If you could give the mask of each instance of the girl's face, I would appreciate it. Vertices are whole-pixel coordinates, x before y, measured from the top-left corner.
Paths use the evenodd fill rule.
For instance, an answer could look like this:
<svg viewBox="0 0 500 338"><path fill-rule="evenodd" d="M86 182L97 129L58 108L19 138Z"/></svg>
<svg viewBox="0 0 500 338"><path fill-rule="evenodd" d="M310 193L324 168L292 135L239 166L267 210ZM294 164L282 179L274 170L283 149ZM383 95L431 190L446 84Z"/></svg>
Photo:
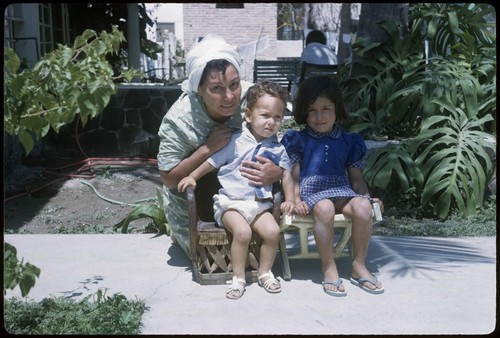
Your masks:
<svg viewBox="0 0 500 338"><path fill-rule="evenodd" d="M257 141L273 136L279 131L284 116L285 106L284 102L279 98L264 94L263 96L259 97L252 109L246 112L245 117L246 121L251 125L250 129Z"/></svg>
<svg viewBox="0 0 500 338"><path fill-rule="evenodd" d="M328 133L332 130L334 125L336 121L336 117L335 106L333 102L326 98L322 97L318 97L313 103L309 105L308 110L307 121L307 125L317 132L322 133Z"/></svg>
<svg viewBox="0 0 500 338"><path fill-rule="evenodd" d="M240 105L241 97L241 91L240 78L236 69L232 64L226 68L225 74L218 70L213 70L204 82L198 89L198 95L202 96L204 100L208 115L214 120L220 122L224 122L234 115Z"/></svg>

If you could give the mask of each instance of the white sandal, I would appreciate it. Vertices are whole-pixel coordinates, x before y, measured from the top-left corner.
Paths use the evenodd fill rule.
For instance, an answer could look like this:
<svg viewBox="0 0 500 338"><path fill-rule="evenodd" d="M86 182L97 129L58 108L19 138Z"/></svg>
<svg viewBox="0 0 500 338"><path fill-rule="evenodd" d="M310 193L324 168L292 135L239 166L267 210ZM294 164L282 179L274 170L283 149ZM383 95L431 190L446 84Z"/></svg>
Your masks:
<svg viewBox="0 0 500 338"><path fill-rule="evenodd" d="M269 270L269 271L264 273L259 276L258 277L258 284L264 288L267 292L272 293L277 293L281 292L281 285L279 281L274 277L273 273ZM278 288L274 289L270 288L273 284L278 286ZM262 283L262 279L266 277L269 277L263 282Z"/></svg>
<svg viewBox="0 0 500 338"><path fill-rule="evenodd" d="M244 292L245 292L246 281L244 279L233 276L232 281L228 281L227 283L232 283L229 287L226 292L226 298L231 299L238 299L242 297ZM236 295L231 294L232 291L238 291L238 294Z"/></svg>

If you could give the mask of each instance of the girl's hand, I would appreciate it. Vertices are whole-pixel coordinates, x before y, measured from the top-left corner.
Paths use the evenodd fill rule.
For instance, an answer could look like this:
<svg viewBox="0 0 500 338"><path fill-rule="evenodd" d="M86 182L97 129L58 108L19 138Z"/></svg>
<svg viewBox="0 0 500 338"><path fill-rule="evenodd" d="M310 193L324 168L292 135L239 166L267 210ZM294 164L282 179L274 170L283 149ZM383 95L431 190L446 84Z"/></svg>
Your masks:
<svg viewBox="0 0 500 338"><path fill-rule="evenodd" d="M287 215L291 215L293 213L295 206L294 202L286 201L282 203L280 207L281 212Z"/></svg>
<svg viewBox="0 0 500 338"><path fill-rule="evenodd" d="M188 177L184 177L178 184L178 188L177 186L179 192L184 192L188 186L192 186L194 190L196 187L196 181L193 177L189 176L186 176Z"/></svg>
<svg viewBox="0 0 500 338"><path fill-rule="evenodd" d="M381 212L383 213L384 209L384 206L382 201L378 198L373 198L373 197L371 198L372 202L377 203L379 204Z"/></svg>
<svg viewBox="0 0 500 338"><path fill-rule="evenodd" d="M299 214L300 215L307 215L309 212L309 210L307 205L303 200L295 205L295 213Z"/></svg>

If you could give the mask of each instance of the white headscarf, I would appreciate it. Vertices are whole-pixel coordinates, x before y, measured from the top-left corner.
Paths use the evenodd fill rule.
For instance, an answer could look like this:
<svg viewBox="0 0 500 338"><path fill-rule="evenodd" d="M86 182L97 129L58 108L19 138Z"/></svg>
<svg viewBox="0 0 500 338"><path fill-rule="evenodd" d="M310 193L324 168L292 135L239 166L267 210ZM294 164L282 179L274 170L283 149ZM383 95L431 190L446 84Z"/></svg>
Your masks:
<svg viewBox="0 0 500 338"><path fill-rule="evenodd" d="M233 46L229 44L220 36L209 34L200 41L192 46L186 57L186 70L189 78L182 83L182 90L186 92L197 92L202 74L206 64L210 61L218 59L224 59L231 63L236 69L239 74L241 73L240 68L240 57Z"/></svg>

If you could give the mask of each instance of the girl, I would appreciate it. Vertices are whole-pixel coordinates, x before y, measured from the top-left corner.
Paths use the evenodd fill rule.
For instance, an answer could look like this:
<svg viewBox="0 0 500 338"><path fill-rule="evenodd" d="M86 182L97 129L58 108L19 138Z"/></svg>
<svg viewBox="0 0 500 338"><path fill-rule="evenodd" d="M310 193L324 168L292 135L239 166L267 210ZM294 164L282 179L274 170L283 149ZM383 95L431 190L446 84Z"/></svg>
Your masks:
<svg viewBox="0 0 500 338"><path fill-rule="evenodd" d="M362 175L363 158L366 152L366 147L361 135L344 131L337 123L347 118L342 99L340 88L336 80L327 76L317 76L306 79L299 88L295 104L294 117L299 125L306 125L302 131L290 130L286 132L281 142L285 145L293 165L292 169L296 207L295 212L302 215L310 213L314 219L313 231L324 274L323 288L326 293L333 296L345 296L346 292L339 275L333 256L333 242L334 230L332 224L336 213L341 213L352 219L353 260L350 282L370 293L383 293L384 290L380 281L367 270L365 263L372 227L372 202L378 202L383 207L379 198L371 198Z"/></svg>

